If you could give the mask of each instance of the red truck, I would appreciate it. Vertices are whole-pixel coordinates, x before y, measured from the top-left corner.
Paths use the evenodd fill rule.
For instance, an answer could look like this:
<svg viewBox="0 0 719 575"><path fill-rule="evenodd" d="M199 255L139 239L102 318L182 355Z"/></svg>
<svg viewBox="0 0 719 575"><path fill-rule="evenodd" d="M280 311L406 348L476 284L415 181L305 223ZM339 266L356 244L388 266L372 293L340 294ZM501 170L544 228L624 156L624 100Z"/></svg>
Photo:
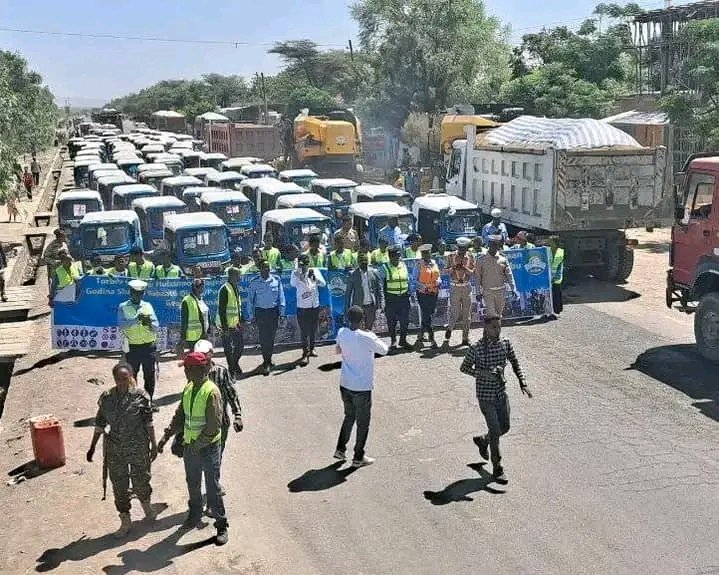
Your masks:
<svg viewBox="0 0 719 575"><path fill-rule="evenodd" d="M694 154L686 163L683 171L677 174L675 189L675 220L672 230L670 258L670 268L667 275L666 304L670 309L675 302L680 302L682 311L694 314L694 328L698 351L706 360L719 363L719 152Z"/></svg>

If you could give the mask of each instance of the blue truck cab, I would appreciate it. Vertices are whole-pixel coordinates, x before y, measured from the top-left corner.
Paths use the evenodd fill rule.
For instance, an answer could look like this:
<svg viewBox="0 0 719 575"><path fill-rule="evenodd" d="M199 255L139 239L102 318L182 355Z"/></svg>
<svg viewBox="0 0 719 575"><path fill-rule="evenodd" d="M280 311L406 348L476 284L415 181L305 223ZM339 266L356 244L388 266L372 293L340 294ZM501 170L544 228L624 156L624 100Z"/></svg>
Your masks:
<svg viewBox="0 0 719 575"><path fill-rule="evenodd" d="M188 210L187 206L179 199L173 196L151 196L149 197L144 197L133 200L131 206L139 218L141 232L143 240L143 250L147 252L153 251L162 243L164 235L164 217L172 215L186 213Z"/></svg>
<svg viewBox="0 0 719 575"><path fill-rule="evenodd" d="M363 184L356 187L352 192L352 203L369 202L394 202L401 206L410 209L412 202L412 197L408 192L394 187L388 184Z"/></svg>
<svg viewBox="0 0 719 575"><path fill-rule="evenodd" d="M262 217L262 238L268 232L273 235L274 243L279 246L293 245L298 246L302 252L308 248L310 234L319 232L323 244L328 244L333 236L334 226L331 218L316 211L308 208L289 208L266 211Z"/></svg>
<svg viewBox="0 0 719 575"><path fill-rule="evenodd" d="M424 242L434 244L440 239L444 240L448 245L454 244L459 237L466 237L471 239L476 236L481 228L481 218L482 212L477 205L455 196L442 193L430 194L417 197L412 206L412 211L417 223L417 232L421 235Z"/></svg>
<svg viewBox="0 0 719 575"><path fill-rule="evenodd" d="M144 161L136 156L135 157L129 156L118 158L116 161L117 166L124 172L129 176L136 177L138 173L138 167L144 164Z"/></svg>
<svg viewBox="0 0 719 575"><path fill-rule="evenodd" d="M208 173L205 177L205 183L208 187L215 188L240 190L241 183L248 178L235 171L224 171L220 172Z"/></svg>
<svg viewBox="0 0 719 575"><path fill-rule="evenodd" d="M80 236L79 229L80 223L86 214L94 212L100 212L104 210L104 206L101 198L99 192L83 189L65 191L60 194L56 201L58 220L58 225L66 234L68 240L71 253L76 259L80 253Z"/></svg>
<svg viewBox="0 0 719 575"><path fill-rule="evenodd" d="M290 208L309 208L314 210L333 219L335 225L339 225L341 221L341 210L338 215L332 202L315 193L304 193L302 194L290 194L280 196L276 201L276 205L277 209Z"/></svg>
<svg viewBox="0 0 719 575"><path fill-rule="evenodd" d="M204 153L200 158L200 163L201 167L211 167L220 170L223 162L227 160L227 156L224 154L216 152L212 152L208 153Z"/></svg>
<svg viewBox="0 0 719 575"><path fill-rule="evenodd" d="M348 213L353 218L353 226L361 238L367 239L373 248L377 247L380 236L384 235L389 238L390 234L389 222L395 217L400 230L400 239L404 245L407 236L416 232L414 216L410 210L393 202L387 201L383 202L361 202L350 205Z"/></svg>
<svg viewBox="0 0 719 575"><path fill-rule="evenodd" d="M166 178L161 181L160 191L163 196L174 196L178 199L182 199L182 193L186 188L193 187L199 187L203 186L203 182L196 177L184 175Z"/></svg>
<svg viewBox="0 0 719 575"><path fill-rule="evenodd" d="M173 174L168 168L160 170L152 171L145 171L139 174L138 179L140 183L146 184L151 186L158 190L160 189L162 181L167 178L172 178Z"/></svg>
<svg viewBox="0 0 719 575"><path fill-rule="evenodd" d="M166 217L164 224L164 238L165 244L172 256L173 262L179 266L186 275L191 276L194 267L199 266L206 275L219 275L231 257L229 244L228 231L223 221L214 214L209 212L196 212L194 213L178 214Z"/></svg>
<svg viewBox="0 0 719 575"><path fill-rule="evenodd" d="M112 163L102 163L98 162L88 166L88 186L92 189L96 189L96 180L100 177L109 175L120 170L116 164Z"/></svg>
<svg viewBox="0 0 719 575"><path fill-rule="evenodd" d="M91 165L99 163L100 161L98 156L83 156L81 157L76 157L73 167L73 174L75 185L79 187L89 187L89 168Z"/></svg>
<svg viewBox="0 0 719 575"><path fill-rule="evenodd" d="M243 193L235 190L210 188L200 196L200 211L214 213L224 222L229 231L230 248L241 247L244 254L251 254L254 242L255 220L254 206Z"/></svg>
<svg viewBox="0 0 719 575"><path fill-rule="evenodd" d="M140 184L136 183L132 184L120 185L115 188L112 193L112 200L111 205L113 210L130 210L134 200L145 197L159 196L159 191L155 188L147 184Z"/></svg>
<svg viewBox="0 0 719 575"><path fill-rule="evenodd" d="M111 211L93 212L85 215L79 224L80 242L80 256L85 265L90 266L95 258L99 258L104 265L111 265L116 255L127 255L134 246L142 247L142 238L137 214L131 210L109 210Z"/></svg>
<svg viewBox="0 0 719 575"><path fill-rule="evenodd" d="M333 203L336 209L340 210L342 215L346 215L349 207L353 203L352 194L358 184L351 180L343 178L320 178L312 180L311 192L319 195Z"/></svg>
<svg viewBox="0 0 719 575"><path fill-rule="evenodd" d="M104 176L97 180L97 190L100 194L104 204L106 207L110 207L112 203L113 192L115 188L119 186L133 184L137 181L123 172L120 171L116 174Z"/></svg>
<svg viewBox="0 0 719 575"><path fill-rule="evenodd" d="M291 169L282 171L278 175L278 180L285 182L291 182L296 184L308 191L311 189L312 182L320 176L310 169Z"/></svg>
<svg viewBox="0 0 719 575"><path fill-rule="evenodd" d="M277 174L276 170L268 164L258 163L254 164L243 165L239 172L244 176L251 179L264 178L276 178Z"/></svg>
<svg viewBox="0 0 719 575"><path fill-rule="evenodd" d="M277 208L277 200L281 197L287 195L297 195L307 193L304 189L293 183L287 183L271 178L260 179L260 184L256 186L256 196L254 202L258 219L266 212Z"/></svg>
<svg viewBox="0 0 719 575"><path fill-rule="evenodd" d="M189 212L200 212L200 197L210 189L203 186L197 186L195 187L187 187L182 192L181 200L187 205Z"/></svg>

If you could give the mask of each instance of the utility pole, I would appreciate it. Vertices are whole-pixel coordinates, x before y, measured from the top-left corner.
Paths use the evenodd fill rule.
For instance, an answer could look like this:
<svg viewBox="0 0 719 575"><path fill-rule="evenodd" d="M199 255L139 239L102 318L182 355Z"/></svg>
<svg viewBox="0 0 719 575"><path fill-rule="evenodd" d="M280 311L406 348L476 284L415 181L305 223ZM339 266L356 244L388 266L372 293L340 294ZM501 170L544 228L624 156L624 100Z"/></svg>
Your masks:
<svg viewBox="0 0 719 575"><path fill-rule="evenodd" d="M348 42L351 59L353 61L354 59L353 46L351 38Z"/></svg>
<svg viewBox="0 0 719 575"><path fill-rule="evenodd" d="M260 74L261 85L261 89L264 107L264 124L267 125L269 124L268 109L268 103L266 90L265 85L265 80L264 73Z"/></svg>

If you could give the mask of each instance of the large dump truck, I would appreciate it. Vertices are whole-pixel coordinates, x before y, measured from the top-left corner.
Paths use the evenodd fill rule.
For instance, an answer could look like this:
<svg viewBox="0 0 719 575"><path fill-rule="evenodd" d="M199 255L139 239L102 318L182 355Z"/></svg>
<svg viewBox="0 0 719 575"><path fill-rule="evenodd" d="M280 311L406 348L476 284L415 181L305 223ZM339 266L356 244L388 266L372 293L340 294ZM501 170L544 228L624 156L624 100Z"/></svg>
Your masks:
<svg viewBox="0 0 719 575"><path fill-rule="evenodd" d="M310 115L309 110L305 109L294 119L293 132L294 150L293 167L311 169L324 177L344 177L350 179L356 179L357 165L360 160L362 151L361 129L360 122L351 110L340 110L331 112L325 116Z"/></svg>
<svg viewBox="0 0 719 575"><path fill-rule="evenodd" d="M567 269L581 270L607 280L622 282L630 275L633 265L633 241L627 239L624 229L638 227L652 228L670 224L672 213L671 193L665 189L664 179L666 149L662 147L643 147L627 134L609 125L593 120L552 120L523 116L489 132L475 137L475 126L467 126L465 139L455 141L446 179L447 192L477 203L486 217L493 208L499 208L511 234L524 229L540 238L558 234L565 248Z"/></svg>

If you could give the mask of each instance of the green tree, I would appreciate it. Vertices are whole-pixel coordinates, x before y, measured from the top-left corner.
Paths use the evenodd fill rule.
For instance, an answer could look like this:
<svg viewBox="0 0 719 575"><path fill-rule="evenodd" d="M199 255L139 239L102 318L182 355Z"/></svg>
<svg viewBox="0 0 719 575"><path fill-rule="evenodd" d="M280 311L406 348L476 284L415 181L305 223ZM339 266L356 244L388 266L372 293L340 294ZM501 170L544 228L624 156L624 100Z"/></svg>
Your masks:
<svg viewBox="0 0 719 575"><path fill-rule="evenodd" d="M327 113L338 107L338 102L331 94L321 89L310 86L305 86L294 89L287 98L287 107L286 114L288 119L294 119L303 108L308 108L311 114L316 115L322 115Z"/></svg>
<svg viewBox="0 0 719 575"><path fill-rule="evenodd" d="M353 5L352 13L359 26L359 35L362 51L372 68L372 74L368 79L368 93L360 103L361 109L375 121L397 135L411 111L434 112L454 103L453 98L467 90L484 82L487 87L479 90L489 92L499 84L486 79L502 77L499 68L508 66L510 52L506 42L506 32L497 19L487 16L482 0L360 0Z"/></svg>

